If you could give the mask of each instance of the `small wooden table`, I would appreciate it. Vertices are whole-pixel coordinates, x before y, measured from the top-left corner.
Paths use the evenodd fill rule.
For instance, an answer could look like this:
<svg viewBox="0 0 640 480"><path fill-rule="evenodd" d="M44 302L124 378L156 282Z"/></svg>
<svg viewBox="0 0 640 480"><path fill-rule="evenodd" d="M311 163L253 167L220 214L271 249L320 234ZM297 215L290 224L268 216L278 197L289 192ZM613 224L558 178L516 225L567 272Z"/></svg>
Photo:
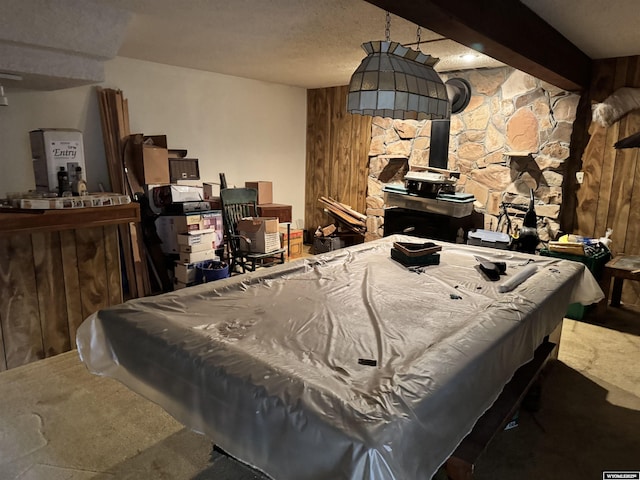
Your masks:
<svg viewBox="0 0 640 480"><path fill-rule="evenodd" d="M292 205L278 204L270 203L272 204L260 204L257 206L259 215L265 217L278 217L280 223L288 223L292 222Z"/></svg>
<svg viewBox="0 0 640 480"><path fill-rule="evenodd" d="M601 287L606 297L598 304L598 313L602 313L606 312L610 295L611 301L611 306L620 307L623 282L625 279L630 280L640 281L640 256L632 256L618 255L606 264L603 271L603 275L601 283ZM611 283L613 279L613 288L611 292Z"/></svg>

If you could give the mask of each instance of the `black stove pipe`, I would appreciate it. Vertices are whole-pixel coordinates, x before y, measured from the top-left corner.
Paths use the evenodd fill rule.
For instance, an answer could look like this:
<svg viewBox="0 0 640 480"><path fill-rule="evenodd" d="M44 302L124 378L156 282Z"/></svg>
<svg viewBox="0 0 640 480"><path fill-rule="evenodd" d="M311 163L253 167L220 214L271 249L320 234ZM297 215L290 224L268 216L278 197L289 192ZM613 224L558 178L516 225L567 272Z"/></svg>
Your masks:
<svg viewBox="0 0 640 480"><path fill-rule="evenodd" d="M431 126L430 149L429 166L435 168L448 169L448 158L450 127L450 119L437 119L432 121ZM448 80L445 84L450 102L450 114L456 114L461 112L468 106L471 96L471 86L467 80L460 78L453 78Z"/></svg>
<svg viewBox="0 0 640 480"><path fill-rule="evenodd" d="M431 121L430 153L429 158L429 166L434 168L447 169L448 165L449 136L450 132L450 119L438 119Z"/></svg>

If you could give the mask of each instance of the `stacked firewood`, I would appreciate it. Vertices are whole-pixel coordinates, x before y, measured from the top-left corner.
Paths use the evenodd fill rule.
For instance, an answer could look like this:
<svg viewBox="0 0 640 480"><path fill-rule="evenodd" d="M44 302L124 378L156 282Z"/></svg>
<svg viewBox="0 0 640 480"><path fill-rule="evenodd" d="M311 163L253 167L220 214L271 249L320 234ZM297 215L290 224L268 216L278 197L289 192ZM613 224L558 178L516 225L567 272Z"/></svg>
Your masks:
<svg viewBox="0 0 640 480"><path fill-rule="evenodd" d="M319 199L323 206L325 211L336 220L339 224L356 233L362 234L366 234L366 216L354 210L349 206L336 201L331 198L322 196Z"/></svg>

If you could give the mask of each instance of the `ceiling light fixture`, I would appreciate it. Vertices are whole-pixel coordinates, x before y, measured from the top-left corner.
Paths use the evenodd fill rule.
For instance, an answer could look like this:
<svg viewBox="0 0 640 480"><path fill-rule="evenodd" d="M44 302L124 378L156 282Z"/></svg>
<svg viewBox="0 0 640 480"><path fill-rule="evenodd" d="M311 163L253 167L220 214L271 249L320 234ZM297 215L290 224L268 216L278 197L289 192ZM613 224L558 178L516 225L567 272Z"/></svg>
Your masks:
<svg viewBox="0 0 640 480"><path fill-rule="evenodd" d="M446 88L442 80L433 68L440 60L390 40L390 15L387 11L386 16L385 41L369 41L361 46L368 53L351 77L347 102L347 110L353 114L387 117L397 119L412 119L417 120L450 118L451 110Z"/></svg>
<svg viewBox="0 0 640 480"><path fill-rule="evenodd" d="M8 73L0 72L0 79L6 79L12 81L22 81L22 77L19 75ZM8 99L5 95L3 86L0 83L0 106L9 106Z"/></svg>
<svg viewBox="0 0 640 480"><path fill-rule="evenodd" d="M0 106L8 106L8 100L6 96L4 94L4 89L2 85L0 85Z"/></svg>

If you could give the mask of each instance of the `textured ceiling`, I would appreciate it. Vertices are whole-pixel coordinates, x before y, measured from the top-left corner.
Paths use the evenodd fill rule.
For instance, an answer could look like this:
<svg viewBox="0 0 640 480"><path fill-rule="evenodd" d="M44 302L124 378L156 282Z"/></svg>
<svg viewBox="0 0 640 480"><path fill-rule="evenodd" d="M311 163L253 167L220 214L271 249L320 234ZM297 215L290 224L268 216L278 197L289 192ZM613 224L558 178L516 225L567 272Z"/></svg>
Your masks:
<svg viewBox="0 0 640 480"><path fill-rule="evenodd" d="M57 0L55 12L49 0L2 0L5 9L0 14L0 47L7 49L38 47L41 56L47 53L70 56L68 64L81 60L87 65L74 76L53 72L49 80L41 62L34 60L24 67L26 56L22 53L4 52L0 59L6 59L4 72L17 73L22 68L29 82L21 82L24 88L60 88L90 82L92 77L84 72L96 67L92 63L116 55L307 88L316 88L347 84L351 74L365 55L360 46L364 41L384 39L385 12L362 0ZM637 26L639 0L521 0L530 8L592 58L606 58L640 54L640 30ZM480 54L470 63L461 56L471 50L424 29L422 51L441 59L436 69L440 71L499 66L503 64ZM416 41L416 25L392 15L390 34L392 40L407 44ZM60 63L49 59L52 67ZM13 84L4 79L5 86Z"/></svg>
<svg viewBox="0 0 640 480"><path fill-rule="evenodd" d="M590 57L596 59L630 56L640 54L640 29L637 25L640 21L640 1L636 0L523 0L521 1Z"/></svg>
<svg viewBox="0 0 640 480"><path fill-rule="evenodd" d="M119 55L309 88L344 85L364 55L360 45L365 41L384 38L384 11L362 0L195 0L92 0L134 12ZM638 0L523 0L523 2L593 59L640 54L640 30L637 25L640 10ZM469 64L461 57L468 49L450 40L443 40L423 45L423 51L441 59L438 71L497 66L502 64L482 55ZM391 39L403 43L415 42L417 26L392 15ZM432 32L423 32L423 39L442 38Z"/></svg>
<svg viewBox="0 0 640 480"><path fill-rule="evenodd" d="M107 5L132 11L134 15L119 53L122 56L309 88L315 88L347 84L351 74L365 55L360 45L366 41L385 39L385 12L361 0L236 0L232 1L205 0L91 0ZM467 48L427 31L423 31L421 38L430 42L421 47L424 52L441 59L437 69L441 71L475 67L498 66L503 64L479 54L472 65L460 57L470 52ZM407 43L415 42L417 26L392 15L390 34L392 40Z"/></svg>

